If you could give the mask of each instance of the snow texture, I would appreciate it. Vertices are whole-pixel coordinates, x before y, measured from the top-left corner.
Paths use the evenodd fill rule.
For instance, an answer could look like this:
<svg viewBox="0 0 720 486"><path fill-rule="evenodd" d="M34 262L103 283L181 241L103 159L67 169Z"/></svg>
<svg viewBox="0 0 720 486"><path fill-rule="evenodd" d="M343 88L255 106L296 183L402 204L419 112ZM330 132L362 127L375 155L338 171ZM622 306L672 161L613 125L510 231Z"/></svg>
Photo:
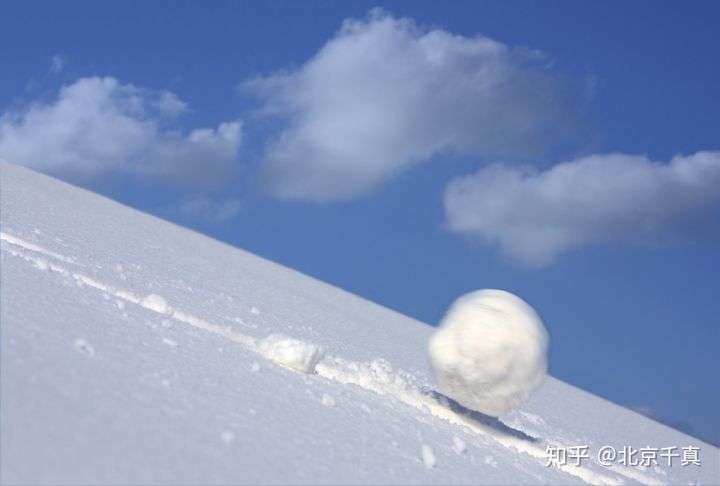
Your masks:
<svg viewBox="0 0 720 486"><path fill-rule="evenodd" d="M426 346L434 328L286 268L34 172L4 163L0 165L0 388L0 478L3 484L478 484L718 484L718 449L548 376L529 400L498 419L469 410L437 392L427 365ZM594 455L607 444L617 447L699 446L702 467L660 464L646 468L600 465ZM578 466L547 467L547 446L568 447L588 445L592 457Z"/></svg>
<svg viewBox="0 0 720 486"><path fill-rule="evenodd" d="M548 335L540 319L534 310L520 298L506 291L488 289L468 293L454 302L437 331L430 339L428 349L431 365L440 391L466 407L491 416L500 416L526 401L534 390L540 385L547 372L547 361Z"/></svg>

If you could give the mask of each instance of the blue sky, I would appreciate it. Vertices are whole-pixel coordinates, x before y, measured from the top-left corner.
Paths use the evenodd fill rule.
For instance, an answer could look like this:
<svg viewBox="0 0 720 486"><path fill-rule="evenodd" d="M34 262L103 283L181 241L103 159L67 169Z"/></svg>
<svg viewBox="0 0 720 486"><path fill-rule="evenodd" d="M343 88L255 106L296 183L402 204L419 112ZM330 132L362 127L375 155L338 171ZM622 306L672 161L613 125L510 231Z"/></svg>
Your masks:
<svg viewBox="0 0 720 486"><path fill-rule="evenodd" d="M314 2L3 2L0 20L0 111L0 157L44 171L299 270L429 323L437 323L453 298L476 288L502 288L518 294L538 310L551 334L551 374L617 403L635 408L711 442L720 443L720 389L717 385L720 301L720 126L718 2Z"/></svg>

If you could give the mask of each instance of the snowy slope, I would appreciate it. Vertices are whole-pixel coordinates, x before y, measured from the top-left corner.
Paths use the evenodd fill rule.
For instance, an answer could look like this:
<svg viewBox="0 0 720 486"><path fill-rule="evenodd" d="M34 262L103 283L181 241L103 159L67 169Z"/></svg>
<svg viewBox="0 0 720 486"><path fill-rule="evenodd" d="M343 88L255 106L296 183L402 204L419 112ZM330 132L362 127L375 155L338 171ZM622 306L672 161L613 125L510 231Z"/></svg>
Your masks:
<svg viewBox="0 0 720 486"><path fill-rule="evenodd" d="M718 449L550 377L522 408L495 420L459 408L434 392L424 350L433 328L286 268L32 171L2 162L0 230L2 239L0 369L0 479L3 484L164 483L339 483L710 484L719 483ZM658 466L600 466L595 455L604 445L642 447L699 446L702 466L682 466L678 457L671 467L660 457ZM590 458L577 466L546 467L546 447L588 446Z"/></svg>

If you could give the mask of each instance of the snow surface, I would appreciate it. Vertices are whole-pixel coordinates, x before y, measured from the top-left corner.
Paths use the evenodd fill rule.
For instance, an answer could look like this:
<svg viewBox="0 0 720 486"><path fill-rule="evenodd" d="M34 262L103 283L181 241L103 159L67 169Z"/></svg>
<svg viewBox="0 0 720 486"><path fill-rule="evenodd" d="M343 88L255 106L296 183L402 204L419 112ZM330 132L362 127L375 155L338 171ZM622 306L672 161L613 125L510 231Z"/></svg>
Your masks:
<svg viewBox="0 0 720 486"><path fill-rule="evenodd" d="M547 372L547 361L548 335L538 315L525 301L510 293L502 290L486 289L465 294L455 301L442 321L439 329L431 337L428 348L430 363L440 391L464 406L492 416L501 416L527 400L531 394L541 383Z"/></svg>
<svg viewBox="0 0 720 486"><path fill-rule="evenodd" d="M467 409L436 391L424 352L433 328L286 268L32 171L3 163L0 167L0 388L0 481L4 484L234 484L245 483L602 484L718 484L718 449L611 403L549 377L521 407L496 419ZM603 467L594 455L604 445L640 447L699 446L702 467L660 464L647 467ZM566 447L588 445L592 457L579 466L547 466L547 446Z"/></svg>

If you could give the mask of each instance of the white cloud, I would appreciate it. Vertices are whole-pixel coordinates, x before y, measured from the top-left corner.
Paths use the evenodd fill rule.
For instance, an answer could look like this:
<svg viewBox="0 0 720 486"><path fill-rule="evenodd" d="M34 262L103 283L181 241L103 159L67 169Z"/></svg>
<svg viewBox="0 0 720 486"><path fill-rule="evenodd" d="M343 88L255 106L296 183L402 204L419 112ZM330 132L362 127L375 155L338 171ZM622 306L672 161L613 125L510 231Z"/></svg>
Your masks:
<svg viewBox="0 0 720 486"><path fill-rule="evenodd" d="M534 154L572 128L575 119L549 71L546 59L538 52L512 48L483 37L465 37L438 30L420 29L411 19L397 19L375 9L366 20L346 20L340 31L307 62L295 70L245 82L242 87L263 97L266 112L274 114L287 122L287 128L268 146L264 164L264 175L271 191L280 197L323 201L355 197L371 190L396 174L445 151L478 154L482 156L509 156Z"/></svg>
<svg viewBox="0 0 720 486"><path fill-rule="evenodd" d="M49 71L50 74L55 75L59 74L64 68L65 64L65 58L60 55L54 55L51 59L51 63Z"/></svg>
<svg viewBox="0 0 720 486"><path fill-rule="evenodd" d="M505 252L531 265L548 264L562 251L582 245L600 243L664 244L718 236L718 211L720 207L720 152L699 152L689 156L675 156L668 165L654 162L645 157L620 154L590 156L559 164L543 172L494 165L481 169L476 174L452 180L445 191L445 206L447 225L451 230L476 236L487 242L498 244Z"/></svg>
<svg viewBox="0 0 720 486"><path fill-rule="evenodd" d="M215 200L209 197L200 195L196 195L183 199L178 206L178 211L182 216L192 219L197 219L217 223L223 222L233 218L239 214L242 209L242 205L240 201L234 198L230 198L222 200Z"/></svg>
<svg viewBox="0 0 720 486"><path fill-rule="evenodd" d="M151 91L128 84L122 84L112 77L81 78L71 85L64 86L52 104L36 103L19 112L7 112L0 119L0 157L12 162L61 176L86 179L119 172L193 185L209 185L222 181L237 164L237 154L241 141L242 127L240 122L223 123L214 129L196 129L186 135L167 127L177 116L187 110L187 106L172 93Z"/></svg>

